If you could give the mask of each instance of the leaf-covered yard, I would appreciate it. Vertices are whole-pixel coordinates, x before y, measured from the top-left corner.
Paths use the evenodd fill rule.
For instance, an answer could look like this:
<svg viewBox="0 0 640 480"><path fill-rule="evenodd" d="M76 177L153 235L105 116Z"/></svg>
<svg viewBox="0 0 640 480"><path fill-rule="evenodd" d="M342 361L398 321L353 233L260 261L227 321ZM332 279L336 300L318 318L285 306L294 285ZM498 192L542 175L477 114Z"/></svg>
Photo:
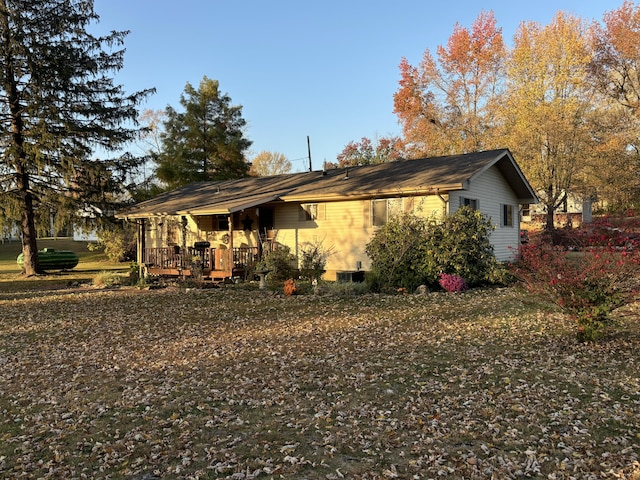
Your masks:
<svg viewBox="0 0 640 480"><path fill-rule="evenodd" d="M620 317L614 332L599 344L578 344L568 319L513 289L478 290L460 294L336 297L299 296L288 298L252 291L226 289L141 291L124 289L0 294L0 478L299 478L313 479L364 478L540 478L561 479L640 478L640 381L638 367L640 328L633 308Z"/></svg>

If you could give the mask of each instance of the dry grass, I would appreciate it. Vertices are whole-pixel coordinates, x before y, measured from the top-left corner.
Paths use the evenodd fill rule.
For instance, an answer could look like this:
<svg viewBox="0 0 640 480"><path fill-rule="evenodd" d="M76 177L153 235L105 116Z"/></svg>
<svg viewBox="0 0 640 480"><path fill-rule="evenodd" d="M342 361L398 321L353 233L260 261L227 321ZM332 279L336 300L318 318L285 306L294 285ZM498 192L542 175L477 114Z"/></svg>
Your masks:
<svg viewBox="0 0 640 480"><path fill-rule="evenodd" d="M473 291L459 295L330 297L296 296L289 298L233 289L139 291L121 289L116 291L0 293L0 478L304 478L308 479L447 478L457 479L512 478L637 478L640 441L640 384L637 361L640 339L637 316L631 308L605 341L597 345L577 344L567 319L511 289Z"/></svg>

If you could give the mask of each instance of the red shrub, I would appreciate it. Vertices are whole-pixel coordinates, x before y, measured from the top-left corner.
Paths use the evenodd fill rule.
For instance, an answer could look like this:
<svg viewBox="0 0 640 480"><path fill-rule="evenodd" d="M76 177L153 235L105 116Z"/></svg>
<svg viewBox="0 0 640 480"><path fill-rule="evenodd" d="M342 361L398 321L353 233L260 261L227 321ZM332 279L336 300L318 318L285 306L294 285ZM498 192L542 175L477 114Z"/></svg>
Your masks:
<svg viewBox="0 0 640 480"><path fill-rule="evenodd" d="M568 314L576 318L579 340L595 340L602 336L609 316L613 309L631 301L638 286L638 276L640 272L640 256L637 249L620 246L617 242L607 242L575 252L568 251L564 248L540 242L521 246L519 261L512 266L512 272L516 277L529 291L552 299ZM592 242L601 238L597 235L590 238Z"/></svg>

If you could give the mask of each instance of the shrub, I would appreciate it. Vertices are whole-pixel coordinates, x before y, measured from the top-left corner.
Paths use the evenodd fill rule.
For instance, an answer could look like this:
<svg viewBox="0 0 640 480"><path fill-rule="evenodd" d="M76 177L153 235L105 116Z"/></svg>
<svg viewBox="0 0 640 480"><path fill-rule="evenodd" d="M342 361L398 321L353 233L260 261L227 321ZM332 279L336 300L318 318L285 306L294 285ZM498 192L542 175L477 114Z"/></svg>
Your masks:
<svg viewBox="0 0 640 480"><path fill-rule="evenodd" d="M493 274L499 267L490 240L490 234L494 227L489 219L480 212L465 206L445 218L443 222L435 225L428 229L426 241L429 254L427 258L428 262L427 269L431 285L440 273L454 274L464 278L469 285L476 285L490 282Z"/></svg>
<svg viewBox="0 0 640 480"><path fill-rule="evenodd" d="M366 251L372 262L371 276L366 280L372 291L402 288L413 291L420 285L437 285L441 273L457 275L465 279L469 286L487 283L493 283L505 275L495 257L489 237L493 227L489 219L485 218L481 212L463 207L439 223L431 219L425 219L409 215L394 218L378 230L366 247Z"/></svg>
<svg viewBox="0 0 640 480"><path fill-rule="evenodd" d="M291 278L285 281L283 290L285 295L290 296L291 296L297 293L296 281Z"/></svg>
<svg viewBox="0 0 640 480"><path fill-rule="evenodd" d="M307 242L302 245L300 250L301 262L300 272L303 277L312 280L319 280L324 273L328 257L333 254L333 248L325 248L321 242Z"/></svg>
<svg viewBox="0 0 640 480"><path fill-rule="evenodd" d="M122 276L118 273L107 271L102 271L97 273L93 279L92 284L97 287L111 287L120 285L124 282Z"/></svg>
<svg viewBox="0 0 640 480"><path fill-rule="evenodd" d="M545 243L539 242L521 246L520 259L512 267L512 271L516 278L531 292L551 299L567 314L575 320L578 339L582 341L595 341L602 337L609 322L612 310L631 301L637 287L639 268L639 255L632 251L622 250L610 247L598 247L578 252L567 251L563 248Z"/></svg>
<svg viewBox="0 0 640 480"><path fill-rule="evenodd" d="M136 250L137 248L135 228L129 224L123 225L112 225L110 229L104 229L99 232L99 242L95 243L89 243L87 246L90 251L94 251L103 249L110 261L117 262L132 261L136 260Z"/></svg>
<svg viewBox="0 0 640 480"><path fill-rule="evenodd" d="M269 282L280 285L287 279L296 277L296 257L291 252L289 247L284 245L278 244L276 248L264 254L260 266L270 271L266 277Z"/></svg>
<svg viewBox="0 0 640 480"><path fill-rule="evenodd" d="M399 287L406 288L413 290L420 284L425 283L424 260L427 254L424 243L427 221L412 215L405 215L392 219L378 230L366 246L366 252L372 262L371 273L366 279L368 285L374 291L388 290Z"/></svg>
<svg viewBox="0 0 640 480"><path fill-rule="evenodd" d="M444 273L439 276L439 283L442 288L448 292L457 293L466 290L467 286L463 278L457 275L453 274L448 274Z"/></svg>

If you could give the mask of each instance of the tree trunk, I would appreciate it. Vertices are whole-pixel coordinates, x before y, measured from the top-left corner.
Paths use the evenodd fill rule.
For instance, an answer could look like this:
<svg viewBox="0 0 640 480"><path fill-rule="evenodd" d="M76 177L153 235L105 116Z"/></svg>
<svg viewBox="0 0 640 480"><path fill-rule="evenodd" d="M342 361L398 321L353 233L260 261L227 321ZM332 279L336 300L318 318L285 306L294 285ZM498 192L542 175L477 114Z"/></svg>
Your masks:
<svg viewBox="0 0 640 480"><path fill-rule="evenodd" d="M547 235L550 241L555 244L556 235L555 228L554 220L556 205L553 186L547 186L546 189L546 216L544 231L545 235Z"/></svg>
<svg viewBox="0 0 640 480"><path fill-rule="evenodd" d="M555 229L554 220L554 216L555 212L553 208L548 204L546 214L545 227L544 229L546 234L552 239L554 238Z"/></svg>
<svg viewBox="0 0 640 480"><path fill-rule="evenodd" d="M33 195L29 190L28 174L21 172L18 177L18 188L24 202L21 220L22 246L22 251L24 260L23 275L30 276L43 273L40 269L37 252L37 235L35 225L35 215L33 205Z"/></svg>

